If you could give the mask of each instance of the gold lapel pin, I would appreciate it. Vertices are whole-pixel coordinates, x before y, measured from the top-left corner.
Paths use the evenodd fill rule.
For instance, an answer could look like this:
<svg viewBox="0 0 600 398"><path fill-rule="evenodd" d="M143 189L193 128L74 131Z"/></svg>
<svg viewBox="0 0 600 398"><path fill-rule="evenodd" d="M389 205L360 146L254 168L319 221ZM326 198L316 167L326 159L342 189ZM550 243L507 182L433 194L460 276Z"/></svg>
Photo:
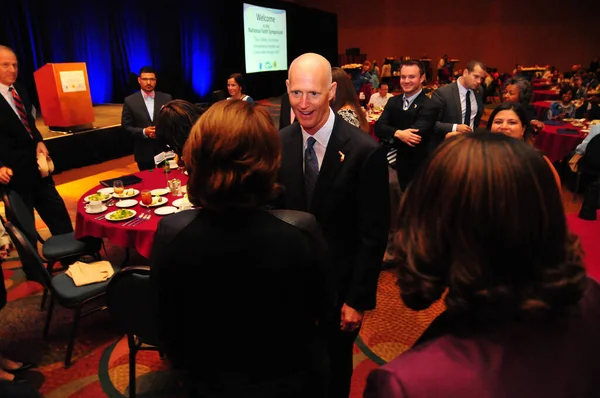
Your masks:
<svg viewBox="0 0 600 398"><path fill-rule="evenodd" d="M341 151L338 151L338 152L340 156L340 162L344 162L345 158L344 152L343 154Z"/></svg>
<svg viewBox="0 0 600 398"><path fill-rule="evenodd" d="M414 108L416 109L417 108L417 104L414 104Z"/></svg>

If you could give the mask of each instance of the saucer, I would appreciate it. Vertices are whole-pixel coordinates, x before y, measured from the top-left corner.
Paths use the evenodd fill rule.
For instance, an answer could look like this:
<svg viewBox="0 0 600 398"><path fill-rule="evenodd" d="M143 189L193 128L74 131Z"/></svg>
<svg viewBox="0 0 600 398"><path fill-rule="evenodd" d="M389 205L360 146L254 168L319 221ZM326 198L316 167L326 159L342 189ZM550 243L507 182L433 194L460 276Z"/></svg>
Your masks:
<svg viewBox="0 0 600 398"><path fill-rule="evenodd" d="M128 199L124 200L116 201L115 206L121 208L125 208L132 207L138 204L138 201L134 199Z"/></svg>
<svg viewBox="0 0 600 398"><path fill-rule="evenodd" d="M166 188L157 188L159 189L154 189L150 191L151 195L154 196L166 195L166 194L170 193L170 190Z"/></svg>
<svg viewBox="0 0 600 398"><path fill-rule="evenodd" d="M85 212L89 214L97 214L106 211L108 207L107 206L103 204L101 208L96 210L92 210L88 208L85 209Z"/></svg>
<svg viewBox="0 0 600 398"><path fill-rule="evenodd" d="M155 214L160 215L166 215L174 213L178 211L178 210L176 207L172 206L162 206L164 207L160 207L155 210L154 211Z"/></svg>

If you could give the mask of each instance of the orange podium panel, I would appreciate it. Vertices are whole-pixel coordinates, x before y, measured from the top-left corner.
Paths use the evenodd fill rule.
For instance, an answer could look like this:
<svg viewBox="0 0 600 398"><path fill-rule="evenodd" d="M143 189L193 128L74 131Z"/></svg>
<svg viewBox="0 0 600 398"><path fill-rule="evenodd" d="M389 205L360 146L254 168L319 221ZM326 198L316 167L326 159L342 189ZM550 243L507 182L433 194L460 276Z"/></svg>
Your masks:
<svg viewBox="0 0 600 398"><path fill-rule="evenodd" d="M84 62L78 63L49 63L34 72L34 77L42 114L45 125L58 130L75 130L79 128L90 128L94 120L94 115L86 66Z"/></svg>

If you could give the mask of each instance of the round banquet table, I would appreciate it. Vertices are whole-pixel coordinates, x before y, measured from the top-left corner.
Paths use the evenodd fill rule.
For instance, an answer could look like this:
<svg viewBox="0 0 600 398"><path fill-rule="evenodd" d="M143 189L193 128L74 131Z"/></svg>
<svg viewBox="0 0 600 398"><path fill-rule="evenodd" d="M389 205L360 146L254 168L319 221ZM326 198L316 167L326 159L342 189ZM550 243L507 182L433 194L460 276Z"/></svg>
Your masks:
<svg viewBox="0 0 600 398"><path fill-rule="evenodd" d="M558 100L559 98L559 91L551 90L533 90L533 100L534 102L538 101L549 100Z"/></svg>
<svg viewBox="0 0 600 398"><path fill-rule="evenodd" d="M158 223L163 216L157 215L152 211L150 219L133 226L122 226L126 221L95 220L101 215L119 209L117 206L112 206L102 213L92 214L86 213L84 198L89 195L95 193L105 186L99 185L84 194L78 202L76 220L75 237L91 236L108 239L116 245L127 248L134 247L143 257L150 258L154 236ZM187 184L188 176L177 170L173 170L165 176L161 168L144 171L134 174L142 179L140 183L129 185L125 188L134 188L138 190L164 188L167 186L167 180L176 178L181 180L182 187ZM138 204L127 209L136 210L136 217L149 208ZM163 196L167 198L167 203L161 206L171 205L174 200L183 198L183 196L177 197L169 193ZM130 199L141 200L140 194ZM159 207L150 207L153 211Z"/></svg>
<svg viewBox="0 0 600 398"><path fill-rule="evenodd" d="M586 135L581 132L582 127L578 127L574 126L570 123L564 123L564 125L550 125L546 124L543 130L538 135L535 140L534 146L539 149L554 163L562 160L567 156L582 142ZM556 131L559 129L575 129L580 132L577 134L560 134Z"/></svg>

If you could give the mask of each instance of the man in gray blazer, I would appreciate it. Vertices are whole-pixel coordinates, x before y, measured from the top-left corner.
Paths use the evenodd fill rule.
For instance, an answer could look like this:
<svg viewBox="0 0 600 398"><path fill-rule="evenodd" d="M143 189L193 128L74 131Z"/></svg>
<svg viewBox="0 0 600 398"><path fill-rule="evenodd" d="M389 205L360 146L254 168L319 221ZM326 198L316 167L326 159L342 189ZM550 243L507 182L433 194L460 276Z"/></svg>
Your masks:
<svg viewBox="0 0 600 398"><path fill-rule="evenodd" d="M125 131L132 135L134 139L134 157L140 171L155 168L154 156L160 152L156 139L155 121L162 106L172 100L172 95L155 91L156 81L156 73L152 67L146 66L140 70L138 80L141 90L125 98L122 113L122 126Z"/></svg>
<svg viewBox="0 0 600 398"><path fill-rule="evenodd" d="M456 82L443 86L435 91L429 104L434 110L433 114L437 116L434 129L433 147L441 142L447 137L462 133L471 132L479 126L484 108L482 97L483 91L480 86L485 76L485 66L481 61L472 60L467 63L462 75L458 78Z"/></svg>

